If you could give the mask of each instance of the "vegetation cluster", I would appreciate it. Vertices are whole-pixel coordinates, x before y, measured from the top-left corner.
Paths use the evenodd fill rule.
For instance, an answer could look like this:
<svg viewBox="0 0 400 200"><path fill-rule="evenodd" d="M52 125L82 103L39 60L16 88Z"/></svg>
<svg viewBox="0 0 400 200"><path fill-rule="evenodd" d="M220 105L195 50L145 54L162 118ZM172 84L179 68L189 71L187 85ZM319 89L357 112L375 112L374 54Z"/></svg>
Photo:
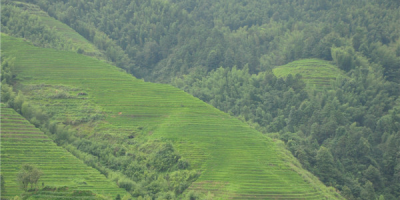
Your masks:
<svg viewBox="0 0 400 200"><path fill-rule="evenodd" d="M2 132L1 155L2 166L1 183L1 199L53 199L68 198L73 199L77 197L96 199L107 199L114 198L118 195L128 198L131 196L111 181L106 179L100 172L88 166L61 147L59 147L47 136L14 110L1 103L1 116L2 120L1 127Z"/></svg>
<svg viewBox="0 0 400 200"><path fill-rule="evenodd" d="M399 2L395 0L339 1L315 0L292 1L194 0L137 0L133 1L81 0L68 1L60 0L25 0L24 2L35 4L50 16L66 24L95 45L108 61L140 78L150 81L173 84L221 110L239 118L271 137L283 140L287 147L305 168L320 178L326 185L336 187L345 198L359 200L379 199L394 200L400 196L400 158L398 154L400 143L400 21ZM2 28L6 33L31 40L39 46L78 51L35 18L30 18L14 5L15 1L4 1L2 8ZM312 86L304 74L292 74L279 76L274 68L286 69L283 65L305 58L314 60L305 61L304 65L325 61L337 67L342 72L334 71L329 84ZM82 153L95 154L94 149L110 149L108 156L99 157L98 163L113 169L119 168L108 163L120 163L119 167L132 165L121 162L109 162L120 157L111 150L114 146L105 145L103 141L89 142L87 150L79 145L85 140L65 139L69 134L61 134L60 144L73 145ZM12 94L12 89L2 84L3 96L22 110L22 105L19 94ZM5 72L2 78L7 84L13 75L8 65L4 65ZM154 145L161 149L166 148L167 143L136 144L138 150L143 145ZM147 168L163 174L162 166L155 164ZM135 169L150 164L135 160ZM139 155L151 156L158 153L138 151ZM39 124L45 123L44 114L36 118ZM171 164L172 169L178 166L176 158ZM101 112L94 112L101 119ZM130 172L122 172L126 177Z"/></svg>
<svg viewBox="0 0 400 200"><path fill-rule="evenodd" d="M23 164L21 170L17 175L17 179L22 189L24 189L26 192L30 183L31 187L31 189L35 188L36 189L37 188L37 184L43 172L36 167L32 165L28 164Z"/></svg>

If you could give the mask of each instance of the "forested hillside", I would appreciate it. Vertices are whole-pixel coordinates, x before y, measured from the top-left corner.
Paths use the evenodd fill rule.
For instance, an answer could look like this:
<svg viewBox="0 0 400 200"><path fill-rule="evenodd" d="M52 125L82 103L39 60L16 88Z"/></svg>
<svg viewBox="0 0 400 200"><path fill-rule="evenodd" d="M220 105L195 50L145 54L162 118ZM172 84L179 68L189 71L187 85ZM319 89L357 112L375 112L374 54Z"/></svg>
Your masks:
<svg viewBox="0 0 400 200"><path fill-rule="evenodd" d="M239 118L271 137L282 139L288 148L304 167L320 178L326 185L335 187L348 199L398 199L400 195L400 110L400 2L395 0L337 1L317 0L287 1L267 0L263 1L237 0L119 0L115 1L99 0L25 0L38 6L49 15L68 25L97 47L105 59L138 77L148 81L170 83L188 92L219 109ZM2 31L32 40L29 36L21 35L20 25L35 30L35 23L16 25L11 21L16 20L19 8L2 6ZM317 67L315 80L330 79L324 83L309 80L307 67ZM42 42L37 42L38 46L61 43L51 38L43 37ZM338 68L327 75L320 71L328 63ZM297 66L302 62L300 70L289 70L287 66ZM1 5L11 5L14 1L3 1ZM325 64L315 65L316 61Z"/></svg>
<svg viewBox="0 0 400 200"><path fill-rule="evenodd" d="M215 1L185 0L164 1L158 0L137 0L133 1L123 0L116 1L98 0L83 1L25 0L38 5L50 15L70 26L98 47L106 52L109 58L119 66L131 71L136 77L154 81L169 82L172 77L189 73L195 68L210 71L221 66L243 68L247 65L251 74L298 59L311 57L332 60L331 47L335 46L339 66L346 71L353 69L358 64L353 62L358 55L363 55L375 63L382 64L386 78L396 80L399 72L395 61L400 52L398 39L400 34L399 27L399 2L394 0L342 1L317 1L313 0L295 1L259 1L219 0Z"/></svg>

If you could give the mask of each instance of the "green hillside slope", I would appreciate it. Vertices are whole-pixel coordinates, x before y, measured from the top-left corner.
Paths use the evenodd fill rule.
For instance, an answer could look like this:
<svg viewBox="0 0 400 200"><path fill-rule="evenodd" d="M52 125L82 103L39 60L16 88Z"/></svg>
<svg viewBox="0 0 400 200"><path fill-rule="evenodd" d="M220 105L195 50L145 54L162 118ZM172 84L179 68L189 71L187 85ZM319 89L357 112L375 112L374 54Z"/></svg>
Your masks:
<svg viewBox="0 0 400 200"><path fill-rule="evenodd" d="M324 87L329 87L331 81L335 80L337 76L344 73L337 67L331 64L327 61L316 59L303 59L305 60L300 60L292 62L282 66L277 67L273 69L274 74L278 77L285 77L290 74L294 75L298 74L302 75L304 81L311 86L315 86L318 90Z"/></svg>
<svg viewBox="0 0 400 200"><path fill-rule="evenodd" d="M16 181L17 174L23 164L32 164L37 166L44 174L40 179L38 185L42 190L42 182L45 186L56 187L68 187L63 192L51 191L41 192L31 197L38 199L52 199L58 196L63 196L70 195L76 191L82 194L76 199L100 199L91 193L101 194L113 199L119 194L123 196L127 193L115 184L108 180L96 170L86 165L81 161L62 148L57 146L52 140L11 108L6 108L2 106L1 111L1 172L5 179L5 193L1 194L1 198L11 198L24 192L20 189ZM82 192L87 190L92 192L86 192Z"/></svg>
<svg viewBox="0 0 400 200"><path fill-rule="evenodd" d="M16 1L7 1L2 7L3 16L5 19L3 22L3 32L19 37L23 37L29 40L33 40L36 45L72 51L76 52L78 51L86 55L98 58L104 60L106 56L95 46L69 26L49 16L48 13L41 10L39 6L28 3ZM59 38L58 44L46 44L46 42L56 39L54 38ZM38 30L40 30L42 35L36 35ZM45 36L44 32L51 32L51 34ZM24 23L22 31L19 27Z"/></svg>
<svg viewBox="0 0 400 200"><path fill-rule="evenodd" d="M182 91L171 86L144 82L120 71L115 67L88 57L74 53L37 48L20 39L2 35L2 52L8 56L16 57L15 67L21 88L31 88L23 91L25 95L33 95L42 91L44 87L34 90L35 86L70 87L75 89L63 90L64 94L59 95L60 89L55 91L50 95L60 96L56 99L52 98L31 98L30 101L49 110L53 110L53 115L59 118L79 119L85 112L77 110L74 112L67 109L85 101L99 107L101 111L99 115L105 118L103 123L93 124L92 130L96 130L96 136L108 135L110 142L113 138L126 137L129 133L141 130L135 137L141 138L170 140L178 150L191 164L192 168L201 170L201 176L189 188L203 192L209 192L224 199L341 199L338 194L325 186L308 173L300 168L295 160L285 152L280 143L266 137L239 120L224 113ZM77 129L78 134L94 134L89 127L79 123L69 123ZM77 94L85 91L87 95L77 98ZM63 115L57 113L66 111Z"/></svg>

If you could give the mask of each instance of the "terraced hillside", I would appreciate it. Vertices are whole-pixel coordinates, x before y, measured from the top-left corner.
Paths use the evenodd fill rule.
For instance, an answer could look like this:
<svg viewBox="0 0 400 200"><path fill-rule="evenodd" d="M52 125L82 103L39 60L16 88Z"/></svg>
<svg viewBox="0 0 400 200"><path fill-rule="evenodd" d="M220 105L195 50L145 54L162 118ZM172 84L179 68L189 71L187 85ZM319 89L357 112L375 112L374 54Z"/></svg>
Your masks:
<svg viewBox="0 0 400 200"><path fill-rule="evenodd" d="M330 82L336 79L338 75L342 75L343 73L339 68L331 64L327 61L316 59L303 59L305 60L300 60L292 62L287 64L273 69L273 73L278 77L285 77L290 74L294 75L298 74L302 75L304 81L311 86L314 86L318 89L322 89L324 87L330 87Z"/></svg>
<svg viewBox="0 0 400 200"><path fill-rule="evenodd" d="M5 198L17 196L24 192L17 186L16 177L20 169L23 164L32 164L37 166L44 173L39 181L39 187L42 188L42 182L45 186L58 187L64 187L63 192L52 190L44 191L32 196L33 198L44 199L50 199L62 196L71 195L75 193L83 193L76 199L98 199L91 193L100 194L110 198L115 198L119 193L122 197L126 192L115 184L108 180L96 170L86 165L81 161L62 148L57 146L52 140L11 108L1 107L1 171L5 179L6 193L0 195Z"/></svg>
<svg viewBox="0 0 400 200"><path fill-rule="evenodd" d="M76 104L80 101L86 101L100 107L106 123L97 128L99 135L102 129L106 129L115 137L141 128L141 136L151 139L160 138L171 140L182 156L189 160L193 168L201 170L203 174L188 188L204 192L209 192L224 199L342 199L339 195L319 182L316 178L300 168L295 160L286 153L280 143L266 137L239 120L224 113L182 91L171 86L144 82L120 71L115 67L88 57L74 53L37 48L19 39L2 35L2 50L5 55L16 57L15 66L17 73L17 78L21 84L27 87L32 87L43 85L76 88L69 90L67 95L57 100L32 98L31 101L39 105L50 107L56 112ZM68 117L73 118L79 118L82 112L68 112ZM77 93L83 91L88 94L84 98L75 98ZM27 90L24 94L29 95L31 91Z"/></svg>
<svg viewBox="0 0 400 200"><path fill-rule="evenodd" d="M94 45L73 29L67 25L51 17L45 12L37 5L32 4L24 2L16 1L10 1L6 4L12 5L20 9L21 12L26 12L29 16L34 18L38 17L42 24L54 30L55 33L60 35L65 41L69 41L72 45L71 50L76 51L80 48L84 54L98 58L104 60L104 54Z"/></svg>

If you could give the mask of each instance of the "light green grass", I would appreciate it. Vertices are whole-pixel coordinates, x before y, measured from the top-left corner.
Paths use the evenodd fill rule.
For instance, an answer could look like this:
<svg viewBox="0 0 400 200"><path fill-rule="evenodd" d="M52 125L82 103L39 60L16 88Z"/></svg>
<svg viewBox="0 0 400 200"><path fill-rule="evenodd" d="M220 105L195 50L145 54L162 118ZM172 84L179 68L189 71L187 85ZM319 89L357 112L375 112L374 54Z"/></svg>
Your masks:
<svg viewBox="0 0 400 200"><path fill-rule="evenodd" d="M12 197L22 194L24 191L19 188L16 179L18 172L23 164L33 164L43 171L43 174L39 181L38 186L42 188L42 182L46 186L62 187L66 185L69 189L68 194L75 190L89 190L97 194L101 194L114 199L119 193L122 197L127 193L96 170L86 165L80 160L73 156L63 148L59 147L41 131L36 128L20 115L10 108L1 107L1 172L5 179L6 193L1 194L2 197ZM42 193L36 198L43 199L50 199L54 196L59 196L59 193L48 191L46 194ZM96 199L96 196L88 196L89 199ZM79 200L85 196L75 197Z"/></svg>
<svg viewBox="0 0 400 200"><path fill-rule="evenodd" d="M273 69L273 73L278 77L287 77L290 73L294 76L297 74L301 74L305 83L312 87L314 87L314 85L316 89L321 89L325 87L330 87L331 81L334 81L338 75L343 75L343 71L342 71L327 61L316 59L305 59L301 60L295 61L279 67Z"/></svg>
<svg viewBox="0 0 400 200"><path fill-rule="evenodd" d="M88 93L87 101L102 108L107 123L100 124L110 130L116 130L121 129L134 131L140 129L140 137L152 139L161 138L172 141L179 152L183 157L189 160L193 168L201 170L202 174L197 181L192 184L189 189L197 190L205 193L210 192L224 199L341 199L338 194L329 189L301 168L294 158L286 152L281 144L266 137L239 120L220 111L192 96L172 86L145 82L120 71L115 67L88 57L74 53L37 48L17 38L3 36L2 47L4 54L16 57L15 66L17 73L17 79L24 85L48 84L53 86L64 85L82 90ZM52 104L48 104L57 110L77 99L60 99L58 107ZM43 104L44 99L30 99L38 105ZM114 138L119 134L115 131Z"/></svg>
<svg viewBox="0 0 400 200"><path fill-rule="evenodd" d="M25 11L31 15L39 17L43 24L51 28L55 29L57 33L61 35L65 39L71 41L76 52L79 48L83 50L85 55L93 56L99 59L104 59L103 53L94 45L73 29L67 25L51 17L38 6L33 4L23 2L13 1L13 5Z"/></svg>

